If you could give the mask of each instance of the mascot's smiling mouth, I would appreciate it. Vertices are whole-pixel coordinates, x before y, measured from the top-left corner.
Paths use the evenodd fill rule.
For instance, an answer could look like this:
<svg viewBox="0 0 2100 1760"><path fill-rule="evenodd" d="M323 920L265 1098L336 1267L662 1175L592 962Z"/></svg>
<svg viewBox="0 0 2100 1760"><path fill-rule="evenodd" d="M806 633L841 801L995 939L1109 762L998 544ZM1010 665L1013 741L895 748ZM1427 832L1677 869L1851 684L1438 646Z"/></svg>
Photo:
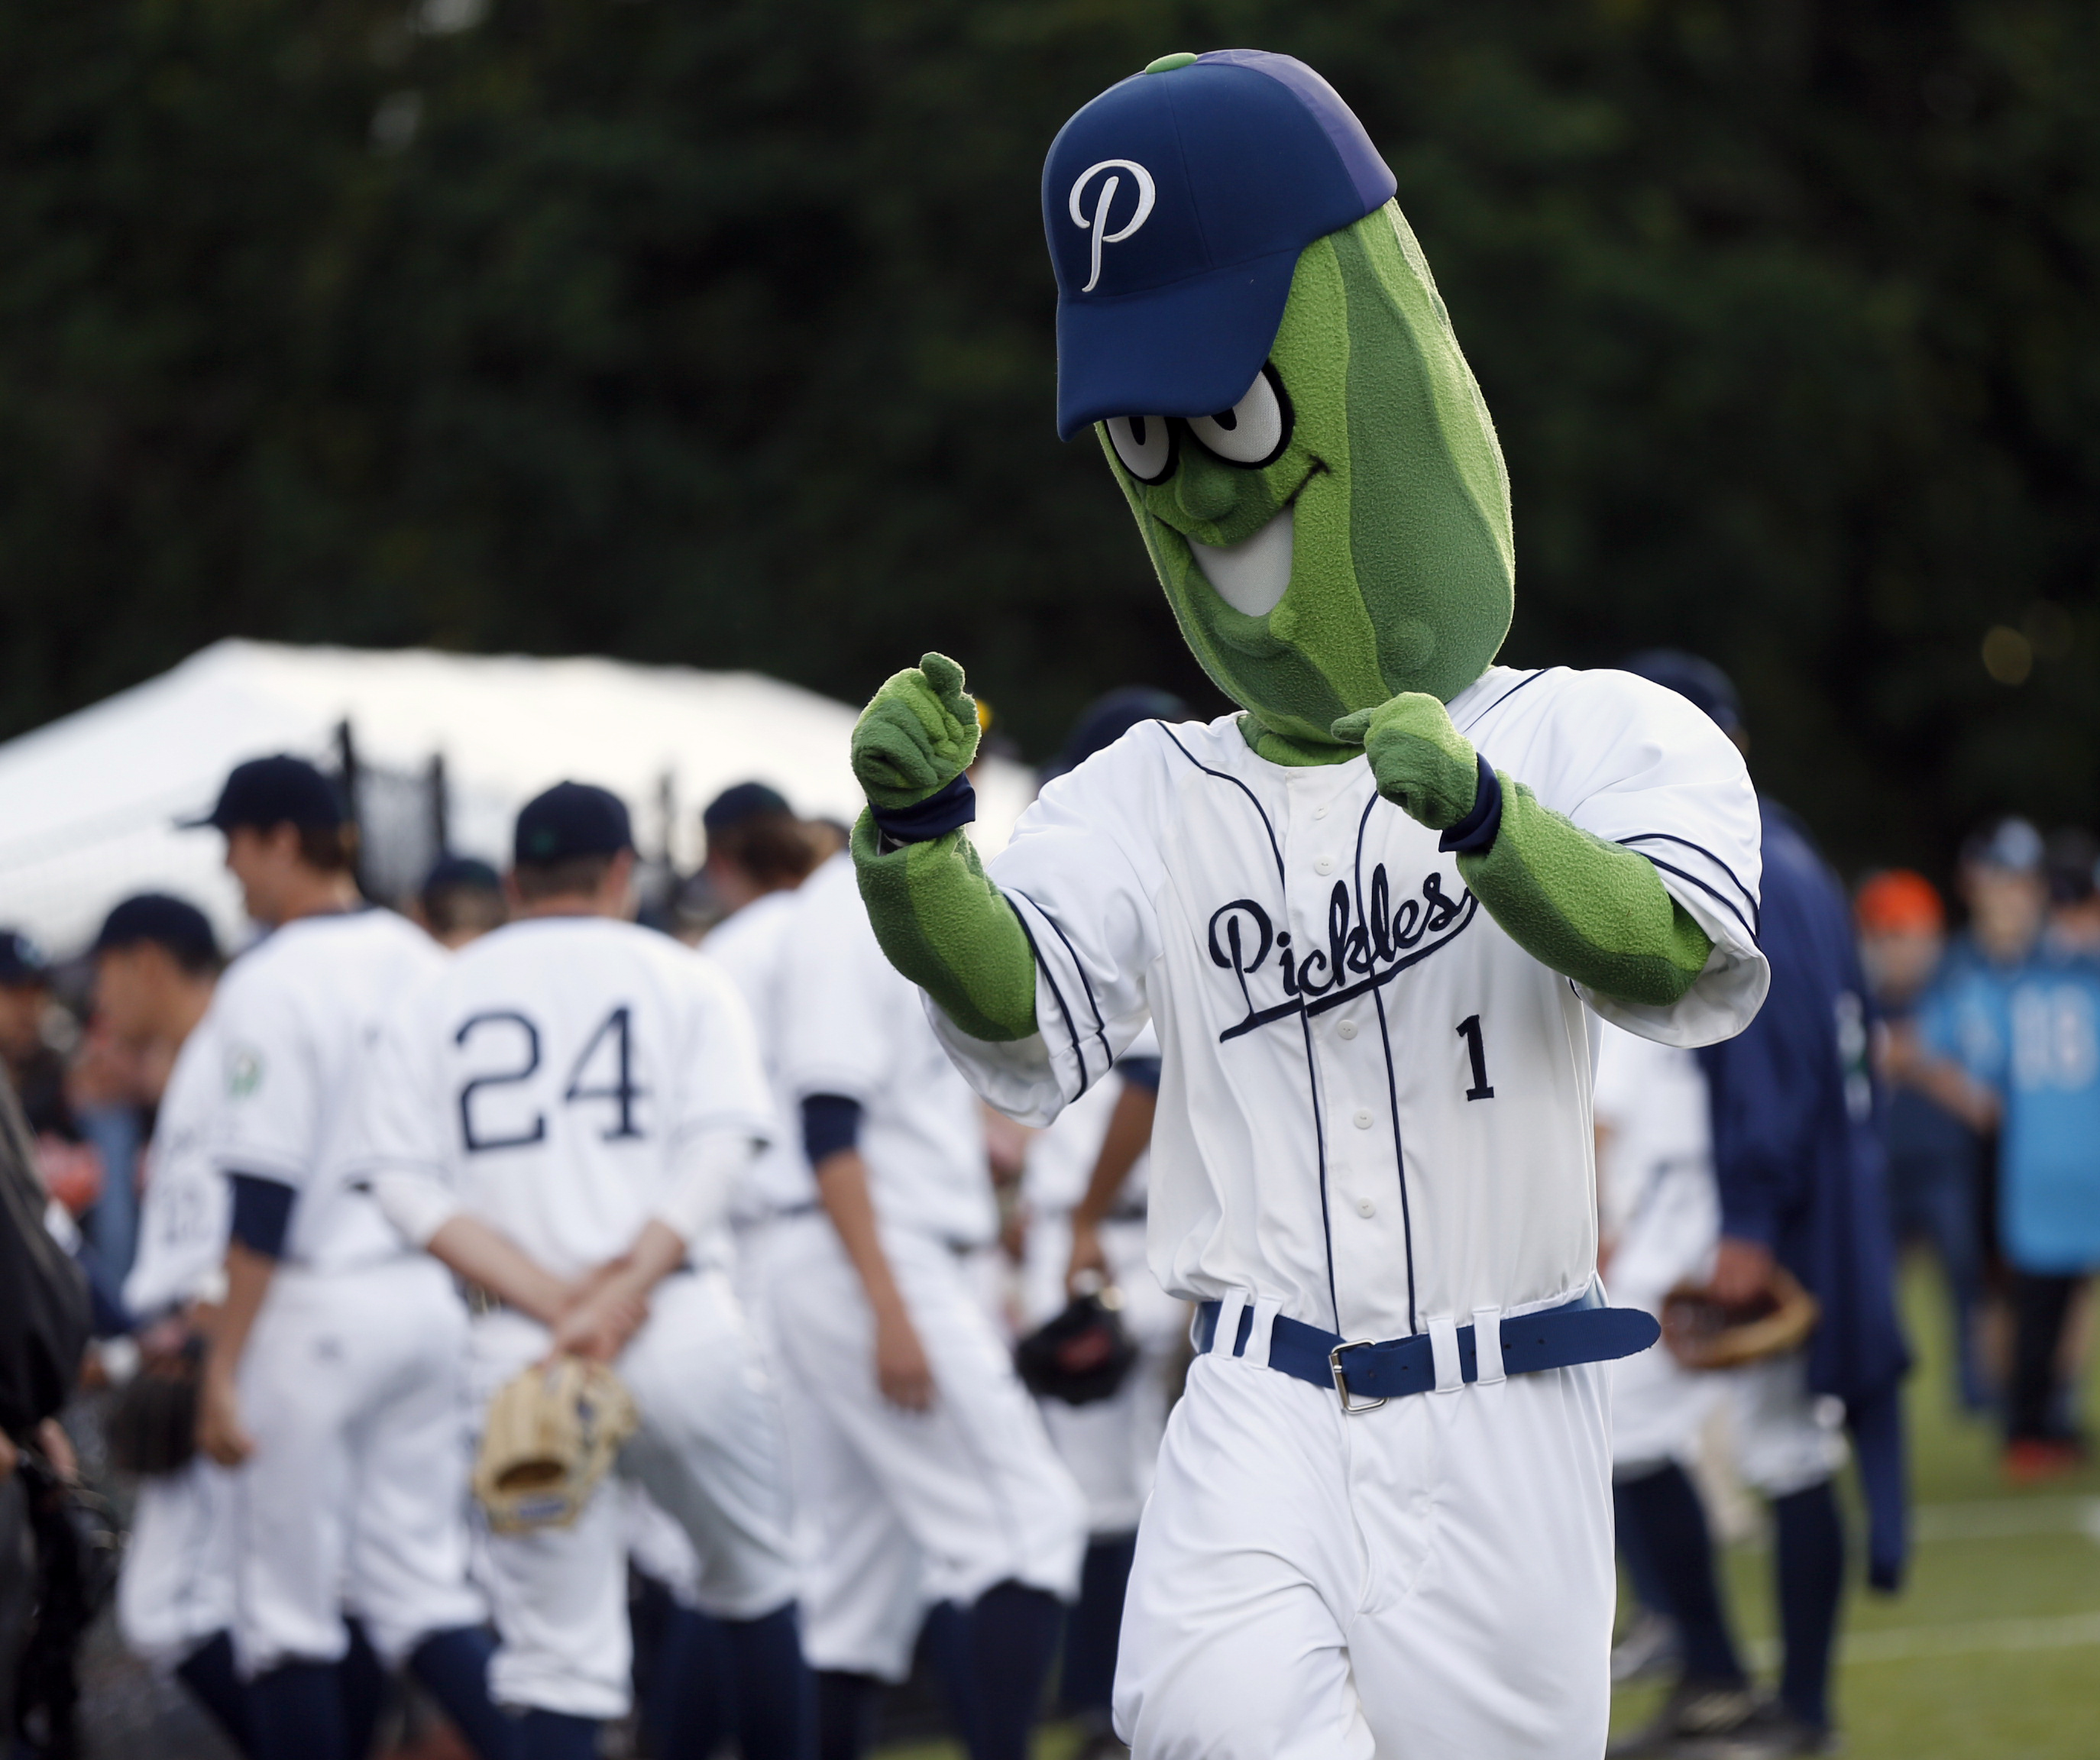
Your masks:
<svg viewBox="0 0 2100 1760"><path fill-rule="evenodd" d="M1280 602L1288 587L1291 573L1295 523L1292 503L1286 503L1273 518L1248 536L1230 545L1212 545L1185 537L1198 569L1211 588L1234 610L1251 617L1265 617Z"/></svg>

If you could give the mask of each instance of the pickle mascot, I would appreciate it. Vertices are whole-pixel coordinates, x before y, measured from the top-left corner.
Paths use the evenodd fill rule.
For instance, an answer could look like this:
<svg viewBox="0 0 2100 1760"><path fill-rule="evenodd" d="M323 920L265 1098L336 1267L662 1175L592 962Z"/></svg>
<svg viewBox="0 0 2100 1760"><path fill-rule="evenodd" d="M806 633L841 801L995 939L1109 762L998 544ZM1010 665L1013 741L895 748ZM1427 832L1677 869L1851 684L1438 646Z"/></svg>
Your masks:
<svg viewBox="0 0 2100 1760"><path fill-rule="evenodd" d="M1491 421L1386 167L1351 111L1318 74L1286 56L1237 51L1167 56L1081 108L1051 147L1042 205L1058 287L1059 432L1094 427L1189 646L1241 712L1206 725L1145 722L1045 789L987 871L966 839L977 721L960 666L935 654L885 683L855 728L852 758L869 802L852 843L863 898L888 957L924 990L936 1030L981 1095L1019 1120L1041 1124L1101 1078L1149 1019L1163 1056L1148 1225L1149 1262L1167 1290L1196 1304L1197 1357L1167 1431L1129 1586L1115 1694L1116 1725L1141 1759L1595 1757L1604 1745L1613 1583L1606 1362L1651 1344L1653 1321L1608 1305L1598 1282L1590 1083L1598 1016L1673 1045L1723 1039L1755 1015L1768 978L1757 943L1759 815L1737 750L1683 697L1630 674L1496 666L1513 609L1509 483Z"/></svg>

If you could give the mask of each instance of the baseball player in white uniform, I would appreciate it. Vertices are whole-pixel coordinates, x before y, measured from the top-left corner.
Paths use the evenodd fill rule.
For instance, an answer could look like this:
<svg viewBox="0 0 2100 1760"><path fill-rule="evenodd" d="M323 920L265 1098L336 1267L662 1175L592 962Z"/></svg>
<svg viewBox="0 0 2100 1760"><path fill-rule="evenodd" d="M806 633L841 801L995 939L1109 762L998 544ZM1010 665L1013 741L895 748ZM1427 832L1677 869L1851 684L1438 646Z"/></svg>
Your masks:
<svg viewBox="0 0 2100 1760"><path fill-rule="evenodd" d="M147 1156L137 1255L122 1288L126 1309L143 1331L145 1348L175 1348L206 1325L222 1295L230 1205L225 1182L210 1158L210 1133L223 1078L219 1043L208 1011L220 964L210 922L191 904L165 895L139 894L112 910L94 944L96 1015L119 1039L174 1049ZM157 1669L173 1672L244 1749L249 1740L245 1700L233 1668L230 1635L234 1609L231 1478L227 1469L201 1453L178 1471L142 1479L118 1583L116 1612L126 1645Z"/></svg>
<svg viewBox="0 0 2100 1760"><path fill-rule="evenodd" d="M1075 1594L1084 1544L1085 1511L975 1287L973 1266L993 1248L997 1224L978 1103L935 1041L915 990L882 958L858 893L849 860L830 860L801 888L785 955L776 1047L783 1082L798 1103L820 1206L774 1223L769 1272L797 1497L813 1532L805 1645L818 1678L825 1757L865 1752L880 1683L904 1678L923 1616L942 1601L967 1608L966 1661L977 1700L962 1718L973 1760L1022 1760L1056 1640L1061 1605Z"/></svg>
<svg viewBox="0 0 2100 1760"><path fill-rule="evenodd" d="M415 988L384 1031L360 1163L381 1204L408 1237L498 1299L472 1321L473 1380L483 1401L527 1365L563 1351L611 1362L637 1399L642 1423L619 1463L684 1530L699 1567L688 1593L728 1634L747 1760L788 1760L801 1753L810 1718L797 1639L788 1496L774 1402L726 1273L726 1206L753 1152L779 1128L748 1014L731 984L705 957L634 923L633 847L625 805L603 788L564 782L527 803L517 820L513 921L472 944ZM488 1536L486 1573L501 1642L490 1672L494 1697L521 1710L519 1760L566 1760L595 1753L600 1723L629 1709L632 1656L626 1591L627 1530L617 1496L598 1494L571 1526Z"/></svg>
<svg viewBox="0 0 2100 1760"><path fill-rule="evenodd" d="M210 1158L232 1188L226 1304L214 1335L200 1396L200 1444L221 1464L236 1467L234 1650L247 1687L254 1752L263 1760L350 1760L340 1661L350 1647L343 1611L358 1615L382 1659L411 1667L485 1760L509 1754L512 1731L487 1698L485 1603L467 1580L464 1308L443 1268L405 1246L370 1198L348 1184L343 1154L379 1018L400 995L442 965L444 956L422 933L390 912L361 909L353 874L355 833L334 786L309 763L281 756L236 766L206 823L221 829L250 915L271 929L223 978L213 1010L223 1063Z"/></svg>

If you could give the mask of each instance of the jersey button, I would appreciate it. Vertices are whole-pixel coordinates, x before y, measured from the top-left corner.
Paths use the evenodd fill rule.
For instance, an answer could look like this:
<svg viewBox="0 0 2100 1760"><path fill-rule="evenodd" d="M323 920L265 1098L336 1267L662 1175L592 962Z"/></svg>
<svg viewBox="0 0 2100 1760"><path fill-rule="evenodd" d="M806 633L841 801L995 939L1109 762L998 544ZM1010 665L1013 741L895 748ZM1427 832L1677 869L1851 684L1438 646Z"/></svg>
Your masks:
<svg viewBox="0 0 2100 1760"><path fill-rule="evenodd" d="M1373 1114L1367 1109L1359 1109L1354 1113L1352 1121L1357 1129L1370 1130L1374 1122Z"/></svg>
<svg viewBox="0 0 2100 1760"><path fill-rule="evenodd" d="M1361 1216L1366 1219L1373 1217L1375 1214L1376 1206L1372 1200L1367 1198L1359 1201L1357 1207Z"/></svg>
<svg viewBox="0 0 2100 1760"><path fill-rule="evenodd" d="M1323 876L1331 875L1336 865L1334 857L1323 855L1317 859L1313 864L1316 872Z"/></svg>
<svg viewBox="0 0 2100 1760"><path fill-rule="evenodd" d="M1327 805L1323 805L1315 809L1312 815L1315 819L1323 819L1328 815L1330 809Z"/></svg>
<svg viewBox="0 0 2100 1760"><path fill-rule="evenodd" d="M1337 1030L1339 1037L1345 1040L1352 1040L1356 1037L1358 1030L1356 1023L1349 1020L1344 1020L1339 1024Z"/></svg>

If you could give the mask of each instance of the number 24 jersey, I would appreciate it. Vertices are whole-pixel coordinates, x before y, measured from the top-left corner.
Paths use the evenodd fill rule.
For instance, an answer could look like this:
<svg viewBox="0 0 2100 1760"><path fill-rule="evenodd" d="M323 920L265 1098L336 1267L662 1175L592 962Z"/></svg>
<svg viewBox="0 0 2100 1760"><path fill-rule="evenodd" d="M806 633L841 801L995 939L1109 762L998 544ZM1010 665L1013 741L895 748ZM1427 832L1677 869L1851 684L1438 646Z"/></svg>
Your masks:
<svg viewBox="0 0 2100 1760"><path fill-rule="evenodd" d="M500 1228L536 1261L560 1275L574 1275L624 1252L674 1189L688 1151L706 1133L728 1127L770 1140L779 1128L748 1011L727 977L706 958L648 929L598 917L558 915L516 921L468 945L396 1010L383 1032L366 1099L362 1169L427 1174L451 1188L465 1211Z"/></svg>

